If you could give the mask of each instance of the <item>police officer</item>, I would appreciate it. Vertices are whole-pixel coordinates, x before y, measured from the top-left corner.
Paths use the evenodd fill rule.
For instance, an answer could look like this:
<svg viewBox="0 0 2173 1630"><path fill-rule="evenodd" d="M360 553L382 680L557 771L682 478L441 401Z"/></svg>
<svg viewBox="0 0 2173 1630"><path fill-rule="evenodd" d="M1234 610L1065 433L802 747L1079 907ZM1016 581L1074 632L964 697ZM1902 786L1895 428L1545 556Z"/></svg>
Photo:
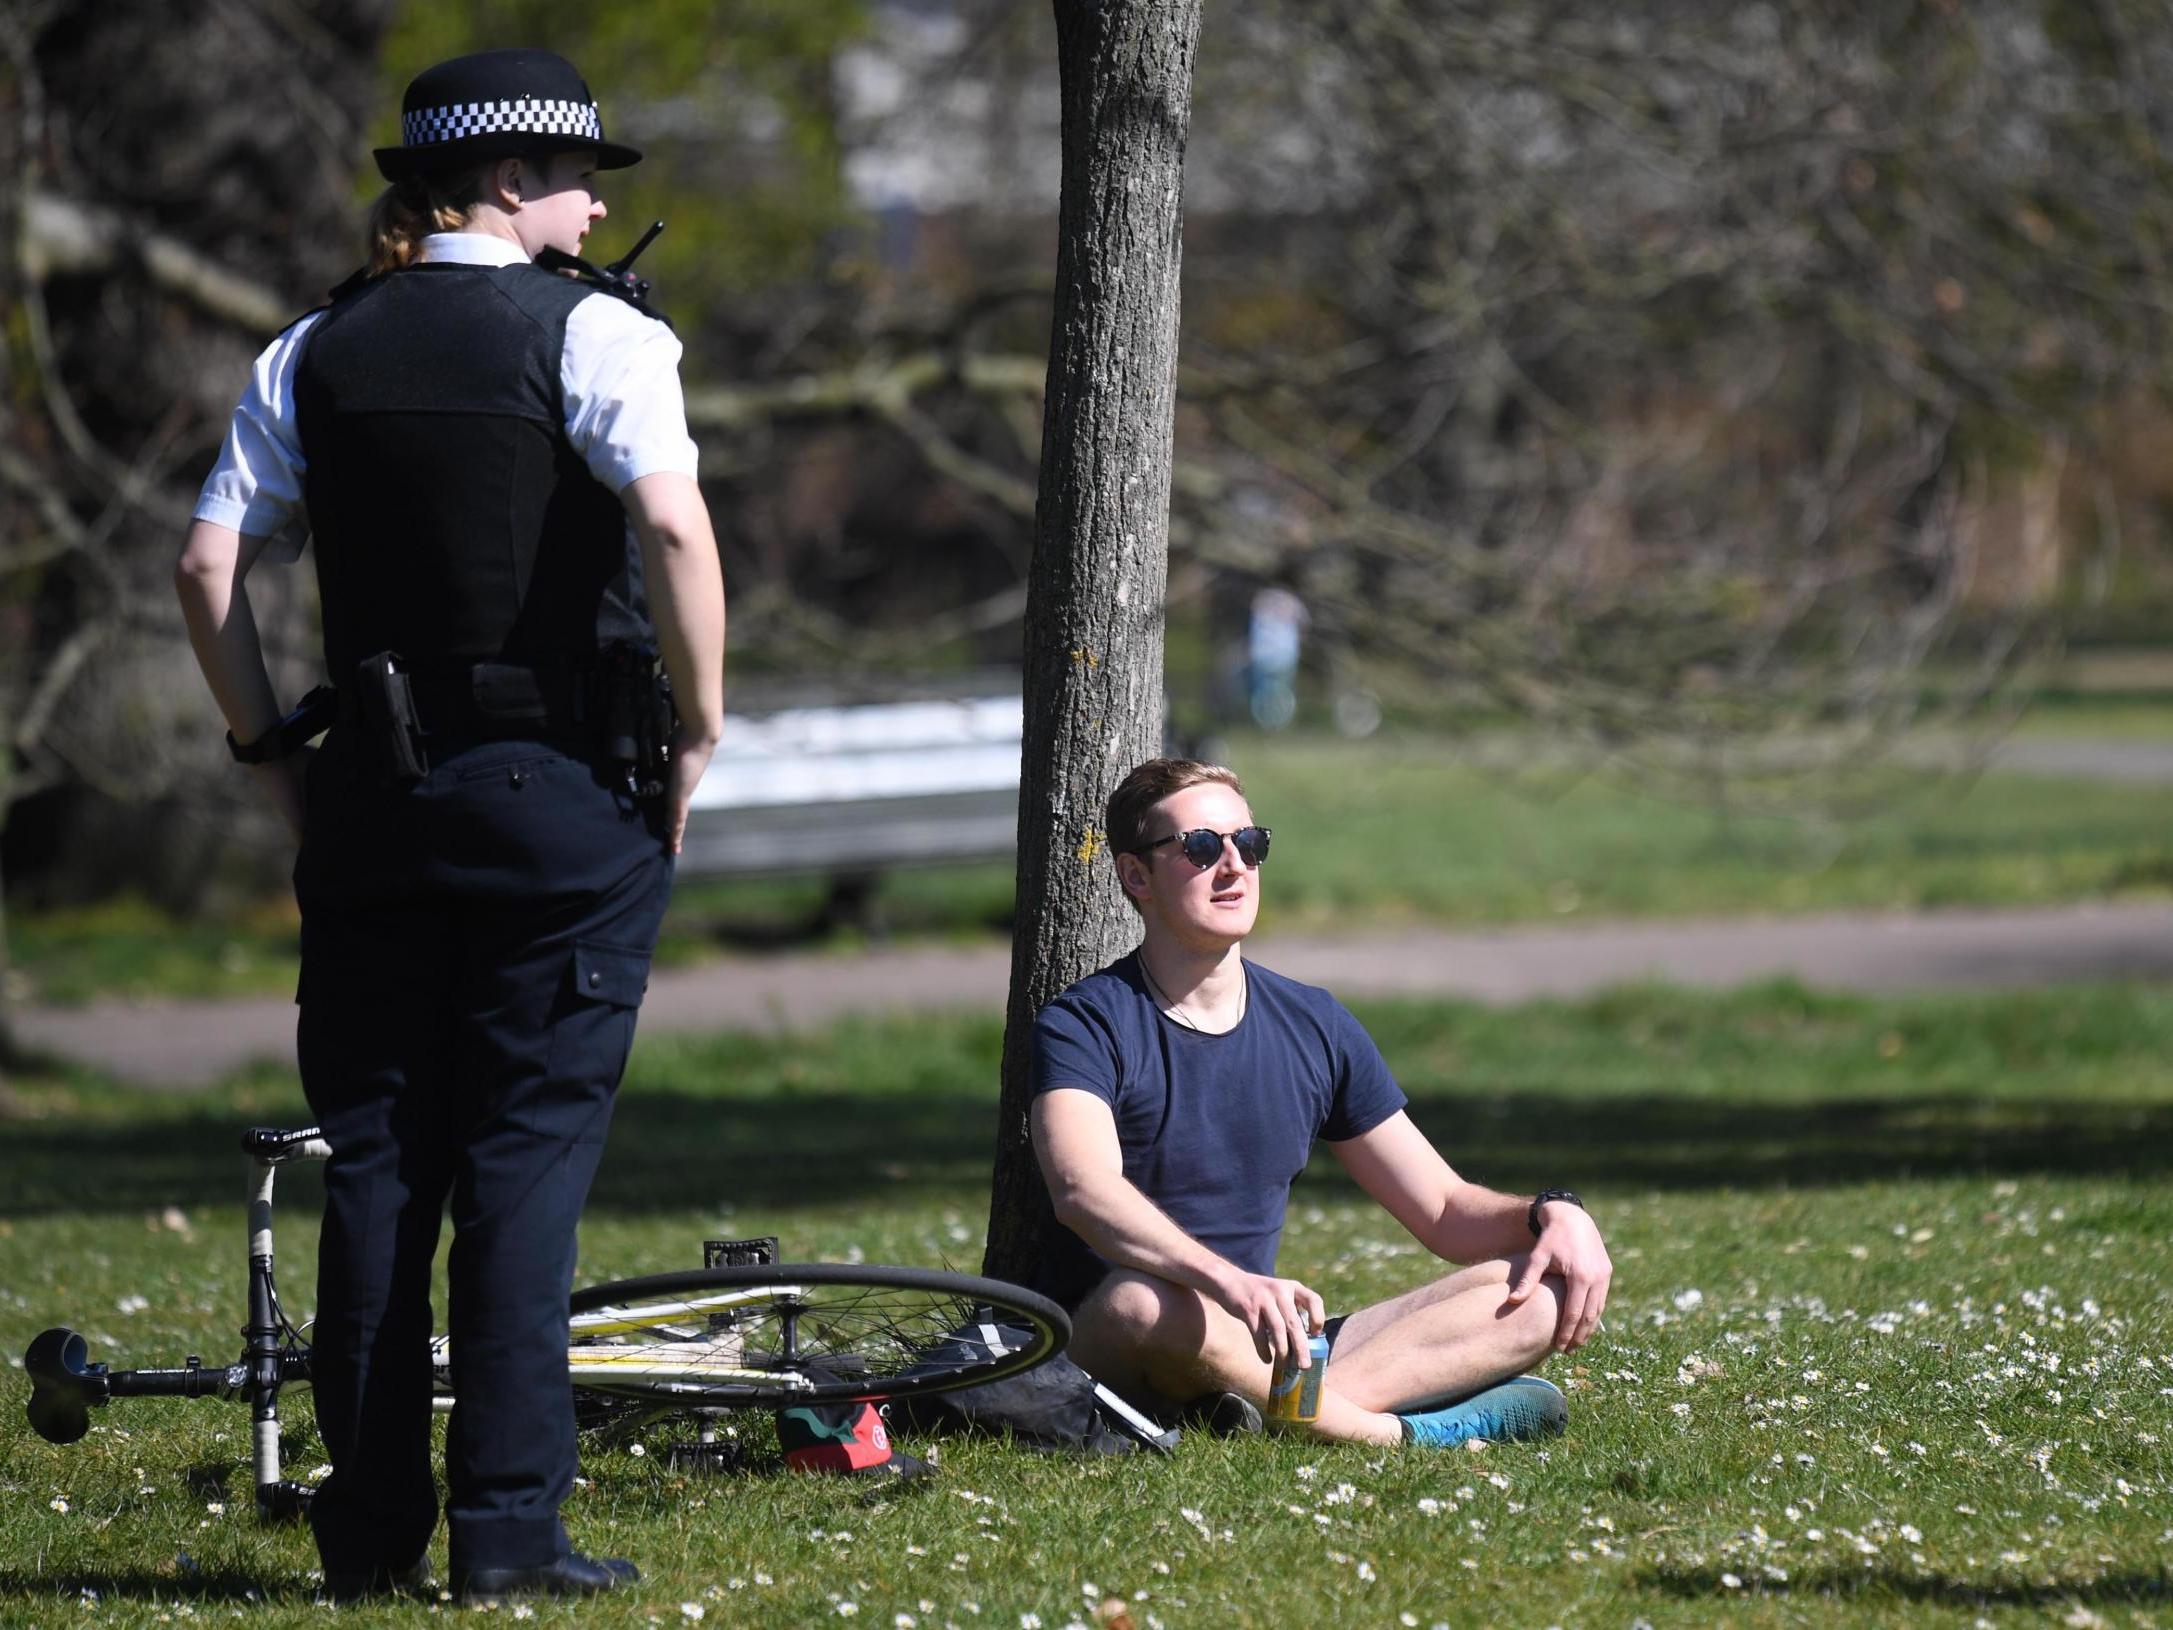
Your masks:
<svg viewBox="0 0 2173 1630"><path fill-rule="evenodd" d="M294 880L303 918L298 1047L306 1095L331 1144L313 1345L315 1405L333 1466L310 1511L332 1597L418 1588L438 1513L431 1469L430 1273L444 1209L453 1215L449 1321L456 1397L446 1449L451 1584L463 1598L598 1592L637 1576L632 1564L574 1554L558 1516L577 1466L565 1351L576 1225L599 1158L694 789L722 729L723 584L676 376L680 347L666 324L604 283L534 263L576 253L604 210L594 176L641 156L605 139L595 102L573 65L545 51L506 49L440 63L407 87L400 145L375 153L390 188L371 213L371 266L262 353L201 498L175 574L193 645L243 759L302 839ZM287 755L244 583L256 561L292 557L303 528L312 540L337 717L321 752ZM678 709L667 758L634 746L658 712L647 652L659 651Z"/></svg>

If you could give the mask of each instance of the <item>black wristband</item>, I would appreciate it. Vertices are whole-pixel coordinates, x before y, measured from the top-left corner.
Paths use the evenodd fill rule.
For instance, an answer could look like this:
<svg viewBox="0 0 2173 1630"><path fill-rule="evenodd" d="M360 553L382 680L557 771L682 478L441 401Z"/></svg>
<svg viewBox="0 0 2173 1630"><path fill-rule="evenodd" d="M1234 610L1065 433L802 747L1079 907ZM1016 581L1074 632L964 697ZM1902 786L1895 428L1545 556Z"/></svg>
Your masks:
<svg viewBox="0 0 2173 1630"><path fill-rule="evenodd" d="M230 729L226 734L226 742L231 755L236 762L247 765L260 765L274 762L290 755L292 748L286 745L280 724L276 724L248 745L239 743Z"/></svg>
<svg viewBox="0 0 2173 1630"><path fill-rule="evenodd" d="M1540 1191L1529 1207L1527 1220L1530 1231L1535 1238L1541 1234L1540 1209L1552 1201L1563 1201L1584 1209L1584 1204L1580 1197L1572 1191L1560 1188L1551 1188Z"/></svg>

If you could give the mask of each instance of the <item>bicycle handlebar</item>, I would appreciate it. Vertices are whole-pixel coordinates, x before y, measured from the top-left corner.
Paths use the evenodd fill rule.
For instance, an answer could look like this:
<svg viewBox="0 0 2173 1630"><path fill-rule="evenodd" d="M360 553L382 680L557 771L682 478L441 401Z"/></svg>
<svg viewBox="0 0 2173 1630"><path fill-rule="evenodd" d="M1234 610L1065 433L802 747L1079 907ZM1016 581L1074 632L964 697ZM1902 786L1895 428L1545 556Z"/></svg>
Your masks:
<svg viewBox="0 0 2173 1630"><path fill-rule="evenodd" d="M252 1127L243 1134L241 1144L243 1151L261 1164L276 1164L296 1160L322 1160L328 1158L332 1151L320 1128L312 1126L298 1129L285 1129L270 1127Z"/></svg>

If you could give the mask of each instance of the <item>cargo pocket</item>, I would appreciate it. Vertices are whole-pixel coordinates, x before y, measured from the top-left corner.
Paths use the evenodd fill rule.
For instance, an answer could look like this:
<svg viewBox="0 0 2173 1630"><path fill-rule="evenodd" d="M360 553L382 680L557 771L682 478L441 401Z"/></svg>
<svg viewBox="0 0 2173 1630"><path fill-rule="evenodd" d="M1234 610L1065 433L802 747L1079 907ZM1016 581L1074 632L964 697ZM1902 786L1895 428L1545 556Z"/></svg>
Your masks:
<svg viewBox="0 0 2173 1630"><path fill-rule="evenodd" d="M572 953L574 998L629 1009L638 1008L645 993L651 961L648 953L594 943L577 943Z"/></svg>
<svg viewBox="0 0 2173 1630"><path fill-rule="evenodd" d="M638 1008L646 989L650 963L648 953L585 941L575 945L567 961L566 981L552 1029L547 1066L554 1081L608 1098L619 1085L630 1051ZM602 1126L598 1125L593 1136L601 1138Z"/></svg>

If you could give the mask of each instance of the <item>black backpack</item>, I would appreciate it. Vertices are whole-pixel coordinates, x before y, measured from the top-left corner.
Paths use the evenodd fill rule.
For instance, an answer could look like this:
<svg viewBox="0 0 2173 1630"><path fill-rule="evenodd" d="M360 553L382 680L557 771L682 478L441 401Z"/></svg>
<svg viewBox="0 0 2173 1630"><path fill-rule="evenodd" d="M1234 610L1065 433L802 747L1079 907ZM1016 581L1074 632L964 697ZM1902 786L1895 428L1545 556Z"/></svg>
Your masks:
<svg viewBox="0 0 2173 1630"><path fill-rule="evenodd" d="M1130 1454L1143 1446L1166 1454L1174 1450L1180 1432L1162 1429L1061 1353L1021 1374L952 1391L904 1397L889 1405L889 1418L902 1429L938 1434L974 1433L1009 1436L1017 1444L1045 1452L1080 1451L1096 1454ZM929 1369L944 1368L990 1351L989 1335L1010 1348L1031 1340L1031 1332L1001 1325L956 1331L926 1359Z"/></svg>

